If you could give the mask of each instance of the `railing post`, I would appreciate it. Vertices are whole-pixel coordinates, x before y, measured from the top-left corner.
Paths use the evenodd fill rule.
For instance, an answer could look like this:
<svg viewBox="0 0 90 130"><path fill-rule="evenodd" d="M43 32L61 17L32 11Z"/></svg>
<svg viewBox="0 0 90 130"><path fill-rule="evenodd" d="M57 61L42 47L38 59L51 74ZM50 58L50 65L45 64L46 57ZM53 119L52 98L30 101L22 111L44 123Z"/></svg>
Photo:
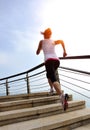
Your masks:
<svg viewBox="0 0 90 130"><path fill-rule="evenodd" d="M26 77L27 89L27 94L31 93L30 92L30 88L29 81L28 73L27 72Z"/></svg>
<svg viewBox="0 0 90 130"><path fill-rule="evenodd" d="M8 79L6 79L6 94L8 97L9 93L9 88L8 83Z"/></svg>

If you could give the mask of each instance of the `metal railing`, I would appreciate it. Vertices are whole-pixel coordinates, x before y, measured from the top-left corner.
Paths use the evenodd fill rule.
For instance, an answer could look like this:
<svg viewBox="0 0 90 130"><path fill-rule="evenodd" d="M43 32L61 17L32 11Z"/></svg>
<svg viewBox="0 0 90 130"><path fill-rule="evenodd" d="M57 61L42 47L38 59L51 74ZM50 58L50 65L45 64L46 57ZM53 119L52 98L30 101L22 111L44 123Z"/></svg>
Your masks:
<svg viewBox="0 0 90 130"><path fill-rule="evenodd" d="M27 71L13 75L3 78L0 79L0 96L12 95L21 94L27 94L35 92L45 91L49 91L49 85L46 78L46 74L45 70L44 63L41 64ZM67 90L67 89L83 96L89 99L90 99L90 72L76 69L74 68L64 67L60 66L58 72L59 70L60 81L62 88ZM86 55L82 56L70 56L63 58L64 57L60 57L60 63L63 60L67 62L67 60L81 60L90 59L90 55Z"/></svg>

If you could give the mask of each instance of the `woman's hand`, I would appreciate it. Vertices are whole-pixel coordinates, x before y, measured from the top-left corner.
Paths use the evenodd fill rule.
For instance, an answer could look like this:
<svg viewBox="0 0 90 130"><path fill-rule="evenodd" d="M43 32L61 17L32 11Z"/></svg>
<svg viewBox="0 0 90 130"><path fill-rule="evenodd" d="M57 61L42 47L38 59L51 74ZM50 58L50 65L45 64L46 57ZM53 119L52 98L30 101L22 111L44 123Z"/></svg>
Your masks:
<svg viewBox="0 0 90 130"><path fill-rule="evenodd" d="M66 57L67 55L67 53L65 51L63 54L63 57Z"/></svg>

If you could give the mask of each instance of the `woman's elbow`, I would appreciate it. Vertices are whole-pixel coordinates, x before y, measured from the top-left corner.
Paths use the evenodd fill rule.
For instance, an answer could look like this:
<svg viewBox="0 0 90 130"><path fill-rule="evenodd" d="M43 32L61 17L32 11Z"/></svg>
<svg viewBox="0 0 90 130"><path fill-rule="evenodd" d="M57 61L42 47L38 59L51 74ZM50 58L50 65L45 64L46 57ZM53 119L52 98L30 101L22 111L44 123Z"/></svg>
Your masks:
<svg viewBox="0 0 90 130"><path fill-rule="evenodd" d="M37 49L36 54L37 55L40 53Z"/></svg>

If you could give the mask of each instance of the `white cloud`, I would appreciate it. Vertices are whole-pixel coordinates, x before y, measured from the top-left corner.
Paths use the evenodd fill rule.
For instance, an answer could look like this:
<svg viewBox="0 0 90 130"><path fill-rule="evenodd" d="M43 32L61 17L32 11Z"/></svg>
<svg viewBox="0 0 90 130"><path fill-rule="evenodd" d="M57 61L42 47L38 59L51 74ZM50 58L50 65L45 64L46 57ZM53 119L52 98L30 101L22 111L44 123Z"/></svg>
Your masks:
<svg viewBox="0 0 90 130"><path fill-rule="evenodd" d="M7 64L9 59L9 55L8 54L4 52L0 52L0 65L2 65Z"/></svg>
<svg viewBox="0 0 90 130"><path fill-rule="evenodd" d="M89 5L89 0L62 0L46 0L41 1L39 0L38 2L34 0L30 1L28 0L28 2L24 2L27 4L23 4L23 2L19 4L13 4L9 2L8 5L10 6L5 6L5 2L3 8L0 9L2 9L0 14L2 15L0 22L2 26L0 28L2 29L1 32L3 31L3 37L4 37L2 41L3 45L4 52L0 52L0 64L4 64L6 65L4 69L3 69L5 72L5 68L9 67L13 74L16 68L17 73L18 72L31 66L35 66L38 62L38 64L42 62L43 55L42 53L38 56L37 57L35 53L38 45L39 40L44 36L40 35L40 31L42 31L48 27L52 27L51 28L53 32L52 38L57 39L63 39L65 42L66 47L68 55L78 55L89 54L90 52L90 45L89 47L90 40L89 36L90 32L90 24L89 14L90 10ZM61 47L56 48L58 52L58 56L62 56L61 49ZM4 47L5 43L7 46ZM37 6L37 2L38 4L40 6Z"/></svg>
<svg viewBox="0 0 90 130"><path fill-rule="evenodd" d="M32 44L34 43L30 44L32 43L30 42L34 42L32 36L33 35L29 32L27 31L21 32L23 31L20 31L17 30L13 32L13 37L12 42L14 45L16 53L17 52L23 52L32 50Z"/></svg>
<svg viewBox="0 0 90 130"><path fill-rule="evenodd" d="M72 55L78 55L89 54L90 47L89 46L90 40L89 36L90 32L90 21L89 14L90 10L89 5L89 1L87 0L67 0L53 0L52 2L49 0L47 4L45 6L42 12L43 24L45 28L49 26L52 30L53 31L53 35L52 36L56 39L63 39L65 42L69 54Z"/></svg>

